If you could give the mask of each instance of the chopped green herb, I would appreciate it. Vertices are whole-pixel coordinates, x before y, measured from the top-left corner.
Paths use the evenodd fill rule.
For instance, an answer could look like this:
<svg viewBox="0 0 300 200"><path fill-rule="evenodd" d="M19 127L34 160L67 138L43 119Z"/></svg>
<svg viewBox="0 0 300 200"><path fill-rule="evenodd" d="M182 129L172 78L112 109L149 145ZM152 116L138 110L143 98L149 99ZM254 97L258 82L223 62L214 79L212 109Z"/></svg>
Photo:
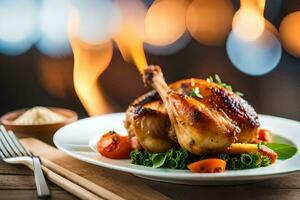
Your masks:
<svg viewBox="0 0 300 200"><path fill-rule="evenodd" d="M257 145L258 150L259 149L263 149L261 148L266 144L263 142L259 142Z"/></svg>
<svg viewBox="0 0 300 200"><path fill-rule="evenodd" d="M295 155L297 151L297 148L295 146L287 144L275 143L269 143L265 145L277 153L278 159L288 159Z"/></svg>
<svg viewBox="0 0 300 200"><path fill-rule="evenodd" d="M270 158L266 156L262 156L261 158L261 162L260 163L262 167L269 166L271 163Z"/></svg>
<svg viewBox="0 0 300 200"><path fill-rule="evenodd" d="M200 89L198 87L194 87L194 89L193 87L189 96L193 98L198 97L199 98L203 98L203 97L200 92Z"/></svg>
<svg viewBox="0 0 300 200"><path fill-rule="evenodd" d="M221 78L216 74L215 73L214 77L211 76L206 79L206 81L215 83L225 88L230 91L233 91L232 87L229 84L222 82ZM244 97L244 94L240 92L236 91L235 90L235 94L242 97L243 95Z"/></svg>
<svg viewBox="0 0 300 200"><path fill-rule="evenodd" d="M222 81L220 77L219 77L216 73L214 77L216 81L216 83L221 84L222 84Z"/></svg>
<svg viewBox="0 0 300 200"><path fill-rule="evenodd" d="M235 91L235 94L241 97L245 95L244 94L238 91Z"/></svg>

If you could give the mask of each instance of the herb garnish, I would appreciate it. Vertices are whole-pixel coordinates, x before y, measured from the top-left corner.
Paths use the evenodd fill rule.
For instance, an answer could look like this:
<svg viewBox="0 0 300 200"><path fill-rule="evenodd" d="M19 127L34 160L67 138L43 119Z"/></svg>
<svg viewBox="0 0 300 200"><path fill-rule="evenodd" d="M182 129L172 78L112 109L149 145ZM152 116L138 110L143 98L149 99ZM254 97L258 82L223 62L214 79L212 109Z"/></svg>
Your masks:
<svg viewBox="0 0 300 200"><path fill-rule="evenodd" d="M194 87L194 89L193 87L189 96L193 98L197 97L202 98L204 97L201 95L199 87Z"/></svg>
<svg viewBox="0 0 300 200"><path fill-rule="evenodd" d="M262 149L265 144L264 142L259 142L257 145L257 147L260 151Z"/></svg>
<svg viewBox="0 0 300 200"><path fill-rule="evenodd" d="M226 83L222 82L221 78L216 74L213 77L211 76L206 79L206 81L215 83L221 86L230 91L234 91L233 90L232 86ZM245 95L244 94L238 91L235 91L235 94L241 97Z"/></svg>
<svg viewBox="0 0 300 200"><path fill-rule="evenodd" d="M132 164L142 165L155 168L160 168L160 167L164 168L179 169L185 169L187 164L188 164L188 157L189 155L187 151L182 149L178 150L171 149L164 153L149 153L142 150L135 150L131 152L130 156Z"/></svg>
<svg viewBox="0 0 300 200"><path fill-rule="evenodd" d="M200 156L194 155L183 149L177 150L171 149L164 153L149 153L143 150L133 150L130 154L132 164L141 165L156 168L186 169L186 167L189 163L209 158L212 156L208 154L204 154ZM224 154L214 155L226 161L226 169L233 170L248 169L268 166L271 165L271 161L269 157L257 152L253 153L248 153L236 155L234 154ZM259 143L258 146L259 149L265 145L277 153L278 159L286 159L290 158L298 152L296 147L288 144L272 143L265 144L263 143Z"/></svg>
<svg viewBox="0 0 300 200"><path fill-rule="evenodd" d="M264 144L268 147L277 153L278 159L288 159L295 155L297 151L297 148L295 146L287 144L275 143L267 143L269 144Z"/></svg>
<svg viewBox="0 0 300 200"><path fill-rule="evenodd" d="M197 156L189 153L185 150L177 150L171 149L165 153L149 153L142 150L136 150L132 151L130 155L132 164L141 165L156 168L186 169L188 164L196 161L206 159L211 157L208 155ZM232 170L247 169L269 166L271 162L270 158L261 154L258 152L254 153L244 154L237 155L227 154L221 154L217 156L226 161L226 169Z"/></svg>
<svg viewBox="0 0 300 200"><path fill-rule="evenodd" d="M261 154L258 152L254 153L244 154L237 155L225 154L220 154L220 158L226 161L226 169L232 170L247 169L262 167L269 166L271 163L270 158Z"/></svg>

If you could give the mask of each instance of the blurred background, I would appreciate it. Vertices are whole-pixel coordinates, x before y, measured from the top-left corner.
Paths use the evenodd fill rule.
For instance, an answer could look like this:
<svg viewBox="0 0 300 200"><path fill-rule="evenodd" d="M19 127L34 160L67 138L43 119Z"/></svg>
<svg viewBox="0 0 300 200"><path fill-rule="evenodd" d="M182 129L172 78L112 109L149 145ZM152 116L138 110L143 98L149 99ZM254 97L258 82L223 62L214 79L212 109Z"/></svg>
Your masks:
<svg viewBox="0 0 300 200"><path fill-rule="evenodd" d="M145 88L137 68L147 63L161 65L168 83L185 78L204 78L217 73L222 80L244 94L244 98L260 113L300 120L300 0L243 0L239 1L221 0L162 0L154 1L122 0L118 1L108 0L69 0L0 0L0 115L12 110L40 105L45 106L64 107L77 111L82 117L110 112L124 111L135 98L150 89Z"/></svg>

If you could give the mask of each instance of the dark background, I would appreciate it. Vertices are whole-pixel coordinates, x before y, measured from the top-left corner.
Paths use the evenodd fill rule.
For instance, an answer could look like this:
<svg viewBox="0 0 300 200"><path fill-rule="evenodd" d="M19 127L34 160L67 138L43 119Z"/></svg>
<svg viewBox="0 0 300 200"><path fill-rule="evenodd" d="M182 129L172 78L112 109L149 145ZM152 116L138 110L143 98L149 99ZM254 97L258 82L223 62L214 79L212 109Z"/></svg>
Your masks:
<svg viewBox="0 0 300 200"><path fill-rule="evenodd" d="M192 40L187 46L177 53L169 56L155 56L147 53L148 62L160 65L163 69L167 82L172 82L177 80L191 77L204 78L215 73L219 74L224 81L232 85L234 89L242 92L246 95L243 97L251 103L258 113L274 115L297 120L300 120L300 58L293 57L284 51L279 65L272 71L266 75L255 77L244 74L236 69L231 63L227 56L225 47L206 47ZM37 105L63 107L69 108L75 110L82 116L86 114L73 89L72 79L73 57L69 57L54 59L41 54L40 52L33 48L22 55L13 57L0 54L0 114L20 108L36 106ZM115 49L111 63L107 70L103 74L99 80L100 83L110 100L120 106L116 111L124 111L130 102L148 89L144 87L138 72L132 64L125 62L117 49ZM267 0L266 17L277 27L283 17L289 13L296 10L300 10L300 2L293 1Z"/></svg>

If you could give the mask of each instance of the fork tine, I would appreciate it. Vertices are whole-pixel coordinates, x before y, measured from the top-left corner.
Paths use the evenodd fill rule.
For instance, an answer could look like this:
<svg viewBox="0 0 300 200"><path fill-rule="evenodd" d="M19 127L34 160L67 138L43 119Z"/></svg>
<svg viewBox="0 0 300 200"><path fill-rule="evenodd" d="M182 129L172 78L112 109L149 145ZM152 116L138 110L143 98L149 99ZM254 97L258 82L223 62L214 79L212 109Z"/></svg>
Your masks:
<svg viewBox="0 0 300 200"><path fill-rule="evenodd" d="M1 152L4 156L6 158L10 158L11 156L5 148L1 140L0 141L0 148Z"/></svg>
<svg viewBox="0 0 300 200"><path fill-rule="evenodd" d="M5 155L2 151L2 143L0 143L0 155L2 159L5 159L6 156Z"/></svg>
<svg viewBox="0 0 300 200"><path fill-rule="evenodd" d="M0 130L0 139L3 145L3 146L11 156L9 157L16 157L16 153L14 152L12 148L8 143L8 142L4 136L3 130L5 130L2 125L0 128L1 132Z"/></svg>
<svg viewBox="0 0 300 200"><path fill-rule="evenodd" d="M22 156L26 156L24 155L20 152L18 148L14 142L11 136L11 133L10 135L2 125L0 128L4 136L8 142L10 146L11 146L13 151L19 156L21 157Z"/></svg>
<svg viewBox="0 0 300 200"><path fill-rule="evenodd" d="M13 140L15 144L18 148L25 156L28 155L26 156L31 156L31 157L33 156L31 152L26 148L23 146L23 145L12 131L9 130L8 132L12 140Z"/></svg>
<svg viewBox="0 0 300 200"><path fill-rule="evenodd" d="M3 159L5 159L5 155L1 152L3 151L0 151L0 157Z"/></svg>

